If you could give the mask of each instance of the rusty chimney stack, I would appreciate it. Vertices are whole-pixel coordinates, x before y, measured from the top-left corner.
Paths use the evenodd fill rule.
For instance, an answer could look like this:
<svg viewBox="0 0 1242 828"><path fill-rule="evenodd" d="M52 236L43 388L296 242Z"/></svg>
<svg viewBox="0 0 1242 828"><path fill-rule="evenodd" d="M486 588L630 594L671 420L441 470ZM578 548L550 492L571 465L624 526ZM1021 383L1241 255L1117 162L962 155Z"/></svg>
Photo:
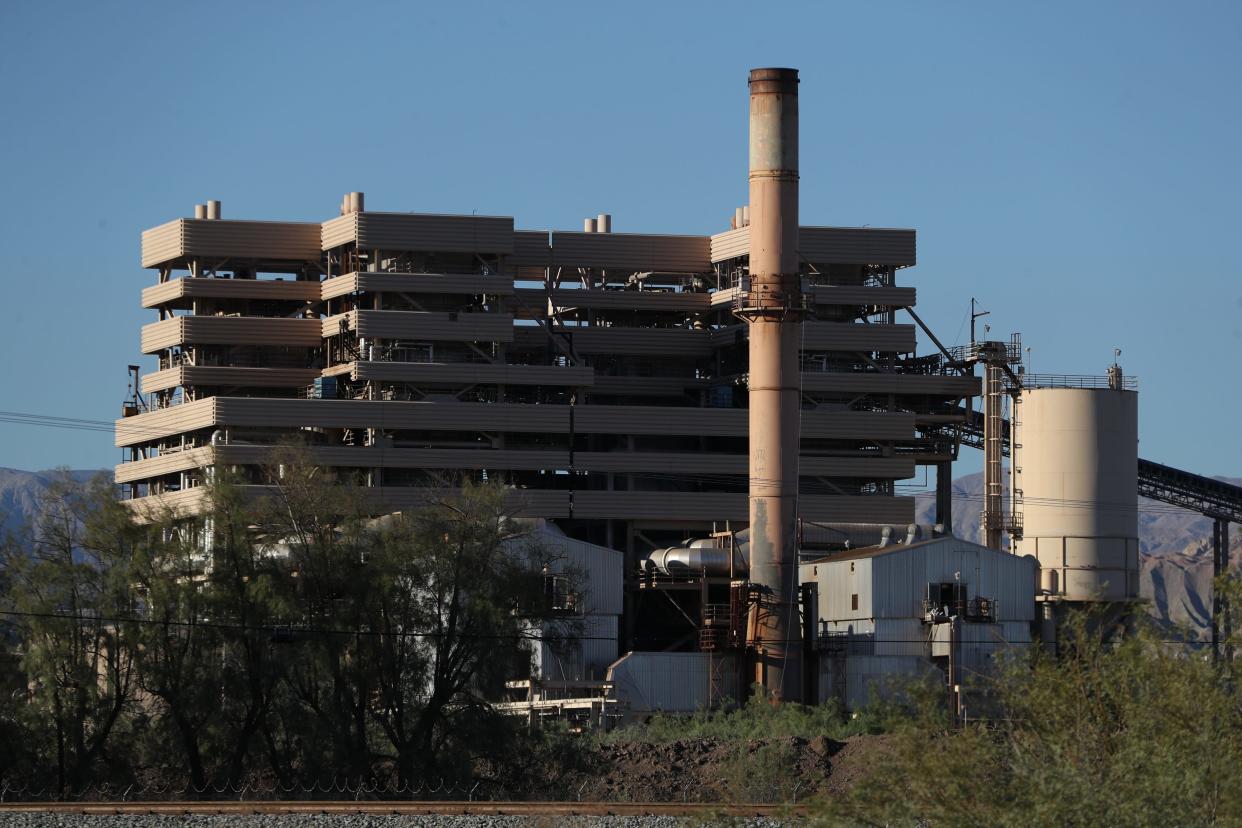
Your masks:
<svg viewBox="0 0 1242 828"><path fill-rule="evenodd" d="M737 314L749 323L749 476L750 576L762 595L753 624L756 678L773 701L798 701L802 695L797 536L800 430L800 375L799 352L804 309L798 254L798 72L787 68L761 68L750 71L749 161L750 271L749 290L738 299Z"/></svg>

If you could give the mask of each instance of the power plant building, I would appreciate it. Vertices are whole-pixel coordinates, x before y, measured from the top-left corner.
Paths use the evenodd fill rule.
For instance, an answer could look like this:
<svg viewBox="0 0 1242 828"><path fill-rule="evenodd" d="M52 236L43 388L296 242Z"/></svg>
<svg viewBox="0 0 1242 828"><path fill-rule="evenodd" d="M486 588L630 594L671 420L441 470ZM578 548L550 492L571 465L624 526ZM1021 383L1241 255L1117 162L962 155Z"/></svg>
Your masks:
<svg viewBox="0 0 1242 828"><path fill-rule="evenodd" d="M116 441L129 455L115 473L136 509L159 503L191 515L201 509L209 467L241 469L257 492L266 484L259 470L272 444L295 437L309 442L314 461L356 475L373 491L377 512L410 508L460 475L509 481L518 514L554 520L568 535L627 552L630 566L646 550L747 519L747 327L732 312L750 253L746 226L711 237L514 229L512 218L355 212L317 224L182 217L143 233L142 264L157 274L141 301L157 318L141 330L141 349L159 365L140 379L142 392L117 423ZM916 464L948 462L953 451L943 427L961 419L961 400L978 392L978 379L946 373L915 356L915 325L898 323L896 313L915 304L915 288L898 284L899 272L915 263L915 233L909 230L804 227L799 234L808 308L800 352L802 392L799 514L804 521L910 522L915 504L893 485L914 475Z"/></svg>
<svg viewBox="0 0 1242 828"><path fill-rule="evenodd" d="M733 211L716 235L614 232L609 214L587 219L582 230L520 229L512 217L371 211L357 191L321 222L225 219L216 200L142 233L141 264L155 275L140 300L155 318L140 331L140 348L156 365L139 378L116 426L117 481L138 516L171 512L189 521L207 508L206 485L220 468L231 469L252 497L273 491L265 469L274 447L293 440L306 445L310 460L361 486L375 515L417 508L467 480L504 482L513 515L533 521L536 537L562 551L568 569L545 572L551 603L578 616L583 631L573 647L538 646L514 713L583 709L602 723L611 704L642 712L715 704L758 681L775 700L839 698L854 709L889 678L940 670L955 689L1006 645L1028 645L1039 600L1043 636L1053 636L1062 607L1098 600L1128 608L1137 597L1137 492L1196 509L1216 520L1217 569L1227 568L1228 520L1242 515L1242 489L1137 459L1137 404L1133 382L1115 366L1107 381L1024 376L1020 340L975 342L963 347L948 349L921 323L907 271L917 263L915 230L799 225L797 72L757 68L750 75L750 203ZM936 522L950 522L951 464L962 444L985 448L984 546L916 529L914 499L896 486L929 465L936 470ZM1012 455L1011 485L1005 494L1002 457ZM917 353L919 327L936 349ZM570 569L585 573L585 584L568 583Z"/></svg>

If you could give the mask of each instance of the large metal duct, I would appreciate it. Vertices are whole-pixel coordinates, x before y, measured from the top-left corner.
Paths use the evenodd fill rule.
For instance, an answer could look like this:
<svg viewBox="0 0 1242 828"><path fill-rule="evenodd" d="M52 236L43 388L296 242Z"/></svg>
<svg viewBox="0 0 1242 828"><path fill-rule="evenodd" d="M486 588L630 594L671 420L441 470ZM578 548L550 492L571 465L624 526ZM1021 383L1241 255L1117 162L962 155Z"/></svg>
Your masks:
<svg viewBox="0 0 1242 828"><path fill-rule="evenodd" d="M750 255L750 287L739 303L738 314L749 323L749 497L751 581L760 587L761 599L753 625L756 678L772 700L799 700L802 690L796 541L800 416L799 350L803 309L798 254L798 74L793 68L760 68L750 72L749 161Z"/></svg>
<svg viewBox="0 0 1242 828"><path fill-rule="evenodd" d="M748 570L740 548L734 546L731 561L729 549L717 547L711 539L700 541L693 541L681 546L654 550L643 560L643 567L650 574L660 574L672 577L684 578L705 574L712 577L741 576Z"/></svg>

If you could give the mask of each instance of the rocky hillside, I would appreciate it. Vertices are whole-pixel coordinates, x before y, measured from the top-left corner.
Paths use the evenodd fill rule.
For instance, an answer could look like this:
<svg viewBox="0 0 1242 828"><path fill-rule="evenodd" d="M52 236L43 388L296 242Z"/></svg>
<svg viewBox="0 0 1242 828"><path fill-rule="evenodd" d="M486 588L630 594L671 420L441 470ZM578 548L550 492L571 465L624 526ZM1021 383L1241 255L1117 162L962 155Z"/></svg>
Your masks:
<svg viewBox="0 0 1242 828"><path fill-rule="evenodd" d="M39 514L41 498L59 471L30 472L0 467L0 538L9 533L20 533L24 528L33 524ZM101 472L94 470L70 470L65 473L78 480L85 481Z"/></svg>
<svg viewBox="0 0 1242 828"><path fill-rule="evenodd" d="M1139 498L1140 593L1149 603L1149 612L1163 623L1173 626L1189 625L1204 632L1210 623L1212 566L1210 543L1211 521L1194 513L1144 498ZM954 480L953 533L959 537L977 541L982 495L982 474L974 474ZM934 516L934 497L920 494L917 499L917 520L922 523L932 523ZM1234 563L1242 559L1242 526L1233 525L1231 529L1230 546ZM1242 478L1220 478L1241 486Z"/></svg>

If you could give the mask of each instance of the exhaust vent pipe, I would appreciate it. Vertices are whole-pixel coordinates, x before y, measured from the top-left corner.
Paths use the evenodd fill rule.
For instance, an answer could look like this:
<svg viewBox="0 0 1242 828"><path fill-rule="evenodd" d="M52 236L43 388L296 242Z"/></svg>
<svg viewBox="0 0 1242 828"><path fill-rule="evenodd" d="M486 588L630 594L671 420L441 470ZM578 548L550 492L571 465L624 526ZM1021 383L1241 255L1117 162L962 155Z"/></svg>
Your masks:
<svg viewBox="0 0 1242 828"><path fill-rule="evenodd" d="M602 233L611 233L611 214L598 214L596 231Z"/></svg>
<svg viewBox="0 0 1242 828"><path fill-rule="evenodd" d="M221 202L218 200L209 200L206 204L206 218L210 220L217 220L221 219Z"/></svg>
<svg viewBox="0 0 1242 828"><path fill-rule="evenodd" d="M207 219L207 204L196 204L194 208L194 219Z"/></svg>
<svg viewBox="0 0 1242 828"><path fill-rule="evenodd" d="M593 233L597 232L597 219L593 218L585 218L584 223L583 232L588 233Z"/></svg>

